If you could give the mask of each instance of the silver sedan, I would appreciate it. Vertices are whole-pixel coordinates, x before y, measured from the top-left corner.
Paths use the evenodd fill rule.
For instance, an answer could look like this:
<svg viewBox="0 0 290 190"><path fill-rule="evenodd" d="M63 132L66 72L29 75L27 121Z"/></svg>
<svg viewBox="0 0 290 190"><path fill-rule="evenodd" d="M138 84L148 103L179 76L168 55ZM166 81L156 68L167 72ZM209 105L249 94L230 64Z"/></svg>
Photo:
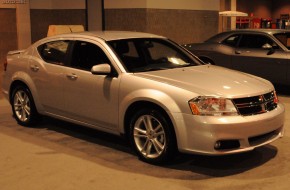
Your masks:
<svg viewBox="0 0 290 190"><path fill-rule="evenodd" d="M177 151L188 153L195 153L213 155L222 155L250 151L257 147L265 145L283 136L284 106L279 102L273 86L269 81L254 76L212 65L205 65L193 55L178 45L164 37L151 34L132 32L105 32L90 32L65 34L42 39L24 50L8 52L4 70L2 91L11 104L14 116L20 125L30 126L36 123L40 114L53 117L118 135L122 135L129 139L139 158L150 163L160 163L165 162L173 158Z"/></svg>

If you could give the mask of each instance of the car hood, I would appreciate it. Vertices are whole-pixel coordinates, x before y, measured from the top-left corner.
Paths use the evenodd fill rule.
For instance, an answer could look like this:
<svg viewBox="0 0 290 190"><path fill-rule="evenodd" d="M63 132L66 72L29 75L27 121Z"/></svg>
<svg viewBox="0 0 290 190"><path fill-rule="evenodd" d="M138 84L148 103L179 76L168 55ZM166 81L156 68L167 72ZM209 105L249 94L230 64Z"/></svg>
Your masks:
<svg viewBox="0 0 290 190"><path fill-rule="evenodd" d="M274 88L272 84L268 81L258 77L240 72L228 69L221 67L210 65L204 65L202 66L197 66L174 69L147 72L145 73L137 73L134 75L141 77L171 85L199 94L199 95L216 96L231 98L235 97L235 98L262 94L268 92Z"/></svg>

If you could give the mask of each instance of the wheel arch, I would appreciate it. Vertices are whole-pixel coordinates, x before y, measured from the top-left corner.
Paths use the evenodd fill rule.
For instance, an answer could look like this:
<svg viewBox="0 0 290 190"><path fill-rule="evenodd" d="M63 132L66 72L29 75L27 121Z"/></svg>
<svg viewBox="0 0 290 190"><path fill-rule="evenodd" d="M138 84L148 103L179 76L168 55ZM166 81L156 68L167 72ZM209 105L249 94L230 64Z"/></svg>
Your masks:
<svg viewBox="0 0 290 190"><path fill-rule="evenodd" d="M9 90L9 100L10 104L12 100L12 95L13 91L16 87L20 85L25 86L29 90L31 94L36 108L38 112L41 112L43 110L39 101L38 95L36 89L32 80L30 77L25 77L25 75L23 74L15 76L13 81L11 82Z"/></svg>
<svg viewBox="0 0 290 190"><path fill-rule="evenodd" d="M9 93L9 101L11 105L12 101L13 92L16 87L22 85L20 86L24 86L28 88L27 84L20 80L16 80L12 82L10 86Z"/></svg>
<svg viewBox="0 0 290 190"><path fill-rule="evenodd" d="M156 109L156 110L161 112L164 116L170 123L170 124L174 131L174 127L172 121L172 120L167 112L164 108L157 104L147 100L142 100L134 102L127 108L127 109L124 115L123 123L124 133L127 138L129 132L129 128L130 128L129 124L131 117L136 111L141 109L144 108L149 108Z"/></svg>

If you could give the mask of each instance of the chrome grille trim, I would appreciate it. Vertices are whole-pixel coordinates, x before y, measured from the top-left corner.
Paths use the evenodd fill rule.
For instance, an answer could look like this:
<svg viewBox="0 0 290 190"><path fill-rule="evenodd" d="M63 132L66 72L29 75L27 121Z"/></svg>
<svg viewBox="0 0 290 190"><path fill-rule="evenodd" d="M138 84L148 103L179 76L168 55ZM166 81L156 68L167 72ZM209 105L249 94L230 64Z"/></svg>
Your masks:
<svg viewBox="0 0 290 190"><path fill-rule="evenodd" d="M256 96L244 98L241 98L233 99L233 103L234 103L240 115L246 116L260 114L268 112L274 110L276 107L277 109L276 96L275 91L272 91L272 92Z"/></svg>

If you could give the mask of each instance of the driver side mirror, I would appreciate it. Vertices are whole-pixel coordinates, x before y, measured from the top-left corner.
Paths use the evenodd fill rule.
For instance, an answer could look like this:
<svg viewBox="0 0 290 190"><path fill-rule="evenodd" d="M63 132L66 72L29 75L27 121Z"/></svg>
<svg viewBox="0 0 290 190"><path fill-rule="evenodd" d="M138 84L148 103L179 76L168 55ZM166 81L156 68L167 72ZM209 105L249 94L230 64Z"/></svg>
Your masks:
<svg viewBox="0 0 290 190"><path fill-rule="evenodd" d="M266 49L269 50L274 48L269 44L267 43L262 46L263 49Z"/></svg>
<svg viewBox="0 0 290 190"><path fill-rule="evenodd" d="M271 45L267 43L263 45L262 48L263 49L268 50L270 51L266 54L269 55L270 55L274 53L275 51L272 45Z"/></svg>
<svg viewBox="0 0 290 190"><path fill-rule="evenodd" d="M105 63L106 64L101 64L93 66L91 70L91 73L95 75L107 75L111 74L111 66L109 64Z"/></svg>

